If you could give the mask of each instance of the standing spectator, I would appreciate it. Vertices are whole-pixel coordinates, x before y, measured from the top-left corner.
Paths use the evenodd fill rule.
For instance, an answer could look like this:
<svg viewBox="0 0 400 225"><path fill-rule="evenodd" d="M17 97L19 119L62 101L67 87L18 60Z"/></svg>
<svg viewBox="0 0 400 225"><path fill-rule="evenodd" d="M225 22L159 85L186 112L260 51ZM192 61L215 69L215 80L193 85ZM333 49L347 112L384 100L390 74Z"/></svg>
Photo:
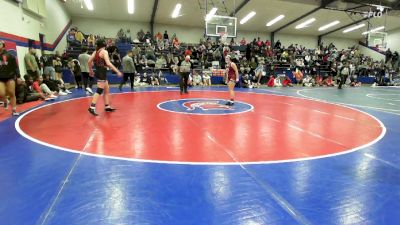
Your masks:
<svg viewBox="0 0 400 225"><path fill-rule="evenodd" d="M93 34L90 34L87 39L88 46L94 46L96 41L96 40Z"/></svg>
<svg viewBox="0 0 400 225"><path fill-rule="evenodd" d="M56 55L54 59L53 60L53 65L55 69L56 76L56 80L59 81L61 87L64 87L64 82L62 78L62 66L61 55L60 57L59 52L56 52ZM66 91L67 93L71 93L67 90Z"/></svg>
<svg viewBox="0 0 400 225"><path fill-rule="evenodd" d="M44 71L43 74L47 74L53 80L55 80L56 79L55 70L53 66L53 57L50 55L46 55L42 54L41 59L41 61L44 67Z"/></svg>
<svg viewBox="0 0 400 225"><path fill-rule="evenodd" d="M281 43L279 39L275 44L274 49L281 49Z"/></svg>
<svg viewBox="0 0 400 225"><path fill-rule="evenodd" d="M25 55L24 59L26 67L27 73L28 75L32 77L36 77L39 76L38 69L38 65L36 60L35 55L36 50L32 47L29 47L28 53Z"/></svg>
<svg viewBox="0 0 400 225"><path fill-rule="evenodd" d="M89 70L88 63L90 56L88 53L88 50L86 46L82 47L82 52L78 57L79 62L83 80L83 84L86 91L86 94L88 94L92 95L93 93L92 89L93 81L93 77L89 76Z"/></svg>
<svg viewBox="0 0 400 225"><path fill-rule="evenodd" d="M82 78L81 75L81 71L79 61L77 59L73 59L71 57L69 63L69 67L70 69L72 74L73 74L77 89L82 89L81 82Z"/></svg>
<svg viewBox="0 0 400 225"><path fill-rule="evenodd" d="M132 51L128 51L127 55L122 59L122 65L124 76L123 80L120 84L119 86L119 90L122 91L122 86L127 82L128 78L130 79L131 91L133 91L134 85L134 76L136 72L136 68L132 57L133 57L133 53Z"/></svg>
<svg viewBox="0 0 400 225"><path fill-rule="evenodd" d="M169 40L169 36L167 32L167 30L165 30L165 32L163 36L164 42L168 42Z"/></svg>
<svg viewBox="0 0 400 225"><path fill-rule="evenodd" d="M82 46L82 44L85 40L85 38L82 32L78 30L75 34L75 38Z"/></svg>

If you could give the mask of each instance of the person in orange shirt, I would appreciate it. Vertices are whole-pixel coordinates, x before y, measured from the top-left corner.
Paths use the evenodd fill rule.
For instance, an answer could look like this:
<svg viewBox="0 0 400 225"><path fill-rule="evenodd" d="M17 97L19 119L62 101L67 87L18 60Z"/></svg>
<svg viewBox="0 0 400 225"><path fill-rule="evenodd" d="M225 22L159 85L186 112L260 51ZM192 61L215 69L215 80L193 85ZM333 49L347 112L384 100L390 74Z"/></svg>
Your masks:
<svg viewBox="0 0 400 225"><path fill-rule="evenodd" d="M303 73L298 69L296 67L296 70L293 74L296 80L297 85L300 85L302 82L303 77Z"/></svg>
<svg viewBox="0 0 400 225"><path fill-rule="evenodd" d="M160 40L164 39L163 38L162 34L159 32L158 32L155 37L157 41Z"/></svg>

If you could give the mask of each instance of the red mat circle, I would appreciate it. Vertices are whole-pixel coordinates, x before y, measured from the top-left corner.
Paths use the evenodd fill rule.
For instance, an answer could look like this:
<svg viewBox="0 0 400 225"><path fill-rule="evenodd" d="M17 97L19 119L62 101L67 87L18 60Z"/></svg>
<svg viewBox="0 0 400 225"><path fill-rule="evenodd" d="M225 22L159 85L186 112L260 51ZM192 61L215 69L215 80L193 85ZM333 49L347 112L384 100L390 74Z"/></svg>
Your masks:
<svg viewBox="0 0 400 225"><path fill-rule="evenodd" d="M249 163L299 160L341 154L361 148L377 141L384 134L385 128L375 117L354 109L332 104L285 96L250 93L237 93L237 99L254 106L254 110L243 114L203 116L167 112L157 108L157 104L168 100L184 98L214 98L224 99L228 96L226 92L201 91L190 93L181 97L176 91L166 91L162 92L143 92L116 94L112 96L113 105L119 109L113 113L102 112L103 108L99 103L98 109L100 116L94 117L86 111L91 98L81 98L50 105L32 111L21 117L18 125L22 134L33 140L59 149L76 151L106 157L113 157L131 160L144 160L189 163Z"/></svg>

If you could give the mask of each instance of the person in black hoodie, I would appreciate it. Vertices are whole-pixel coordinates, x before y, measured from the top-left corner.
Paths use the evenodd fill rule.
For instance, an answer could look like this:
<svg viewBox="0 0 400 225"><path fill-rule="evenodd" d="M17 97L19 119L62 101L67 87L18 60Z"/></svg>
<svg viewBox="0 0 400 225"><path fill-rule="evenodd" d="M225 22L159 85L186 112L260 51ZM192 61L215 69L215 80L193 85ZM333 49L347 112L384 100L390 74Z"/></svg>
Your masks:
<svg viewBox="0 0 400 225"><path fill-rule="evenodd" d="M0 41L0 99L4 99L4 105L7 110L8 106L8 101L7 96L9 96L11 101L12 109L12 116L18 116L19 114L16 109L15 83L16 76L19 74L18 68L15 57L6 51L5 46L5 42Z"/></svg>

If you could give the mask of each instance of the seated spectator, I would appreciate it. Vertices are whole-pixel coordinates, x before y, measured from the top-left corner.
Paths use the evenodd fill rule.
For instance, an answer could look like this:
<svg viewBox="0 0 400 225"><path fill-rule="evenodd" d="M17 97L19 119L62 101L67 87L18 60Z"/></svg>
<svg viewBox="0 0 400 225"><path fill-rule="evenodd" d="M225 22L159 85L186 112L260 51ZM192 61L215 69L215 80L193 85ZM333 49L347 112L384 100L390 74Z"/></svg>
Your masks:
<svg viewBox="0 0 400 225"><path fill-rule="evenodd" d="M150 60L154 61L155 64L156 58L154 51L151 46L147 46L145 50L145 56L147 60Z"/></svg>
<svg viewBox="0 0 400 225"><path fill-rule="evenodd" d="M192 82L193 86L203 85L202 78L200 74L196 71L195 71L193 75L193 79L192 77L193 81Z"/></svg>
<svg viewBox="0 0 400 225"><path fill-rule="evenodd" d="M112 52L111 55L110 60L113 65L117 68L120 68L122 64L122 61L119 53L117 47L115 47Z"/></svg>
<svg viewBox="0 0 400 225"><path fill-rule="evenodd" d="M44 74L43 76L43 80L42 82L54 93L58 93L58 95L63 96L61 95L66 95L69 93L62 91L59 87L58 82L55 80L51 80L48 75Z"/></svg>
<svg viewBox="0 0 400 225"><path fill-rule="evenodd" d="M296 68L295 72L293 72L294 78L295 76L296 84L300 85L302 82L303 76L303 72L302 74L301 70Z"/></svg>
<svg viewBox="0 0 400 225"><path fill-rule="evenodd" d="M334 85L333 79L332 76L327 76L324 80L323 78L322 85L324 86L333 87Z"/></svg>
<svg viewBox="0 0 400 225"><path fill-rule="evenodd" d="M33 79L32 88L34 90L42 96L40 97L44 99L49 98L54 99L58 97L54 95L58 92L55 92L51 91L45 83L43 83L43 79L41 76L37 76L37 77Z"/></svg>
<svg viewBox="0 0 400 225"><path fill-rule="evenodd" d="M291 79L286 75L284 81L283 79L282 86L285 87L293 87Z"/></svg>
<svg viewBox="0 0 400 225"><path fill-rule="evenodd" d="M243 87L248 88L253 88L253 85L252 80L248 73L247 73L243 75L241 80L242 84Z"/></svg>
<svg viewBox="0 0 400 225"><path fill-rule="evenodd" d="M180 43L177 37L174 37L172 43L173 47L177 49L180 49Z"/></svg>
<svg viewBox="0 0 400 225"><path fill-rule="evenodd" d="M316 86L323 86L323 79L321 75L316 75L315 80L315 82Z"/></svg>
<svg viewBox="0 0 400 225"><path fill-rule="evenodd" d="M184 56L189 56L187 55L192 56L192 51L190 46L189 45L185 51Z"/></svg>
<svg viewBox="0 0 400 225"><path fill-rule="evenodd" d="M17 104L21 104L27 102L36 101L40 99L40 97L39 93L37 93L33 92L30 88L29 82L32 82L32 79L27 75L24 76L25 82L23 79L19 78L17 78L16 85L16 94Z"/></svg>
<svg viewBox="0 0 400 225"><path fill-rule="evenodd" d="M151 74L153 75L149 76L150 80L150 84L153 86L158 86L160 85L159 76L158 78L155 74Z"/></svg>
<svg viewBox="0 0 400 225"><path fill-rule="evenodd" d="M267 81L267 86L270 87L274 87L275 85L275 78L272 74L269 78L268 83Z"/></svg>
<svg viewBox="0 0 400 225"><path fill-rule="evenodd" d="M303 86L308 87L316 86L315 85L315 80L311 77L313 76L307 75L303 78Z"/></svg>
<svg viewBox="0 0 400 225"><path fill-rule="evenodd" d="M79 46L80 44L80 42L76 40L75 36L76 32L74 29L71 29L67 35L67 41L69 46Z"/></svg>
<svg viewBox="0 0 400 225"><path fill-rule="evenodd" d="M151 84L151 80L150 76L147 75L147 73L144 73L142 77L141 76L139 85L142 86L149 85Z"/></svg>
<svg viewBox="0 0 400 225"><path fill-rule="evenodd" d="M209 73L204 73L203 76L204 86L211 86L211 77Z"/></svg>

